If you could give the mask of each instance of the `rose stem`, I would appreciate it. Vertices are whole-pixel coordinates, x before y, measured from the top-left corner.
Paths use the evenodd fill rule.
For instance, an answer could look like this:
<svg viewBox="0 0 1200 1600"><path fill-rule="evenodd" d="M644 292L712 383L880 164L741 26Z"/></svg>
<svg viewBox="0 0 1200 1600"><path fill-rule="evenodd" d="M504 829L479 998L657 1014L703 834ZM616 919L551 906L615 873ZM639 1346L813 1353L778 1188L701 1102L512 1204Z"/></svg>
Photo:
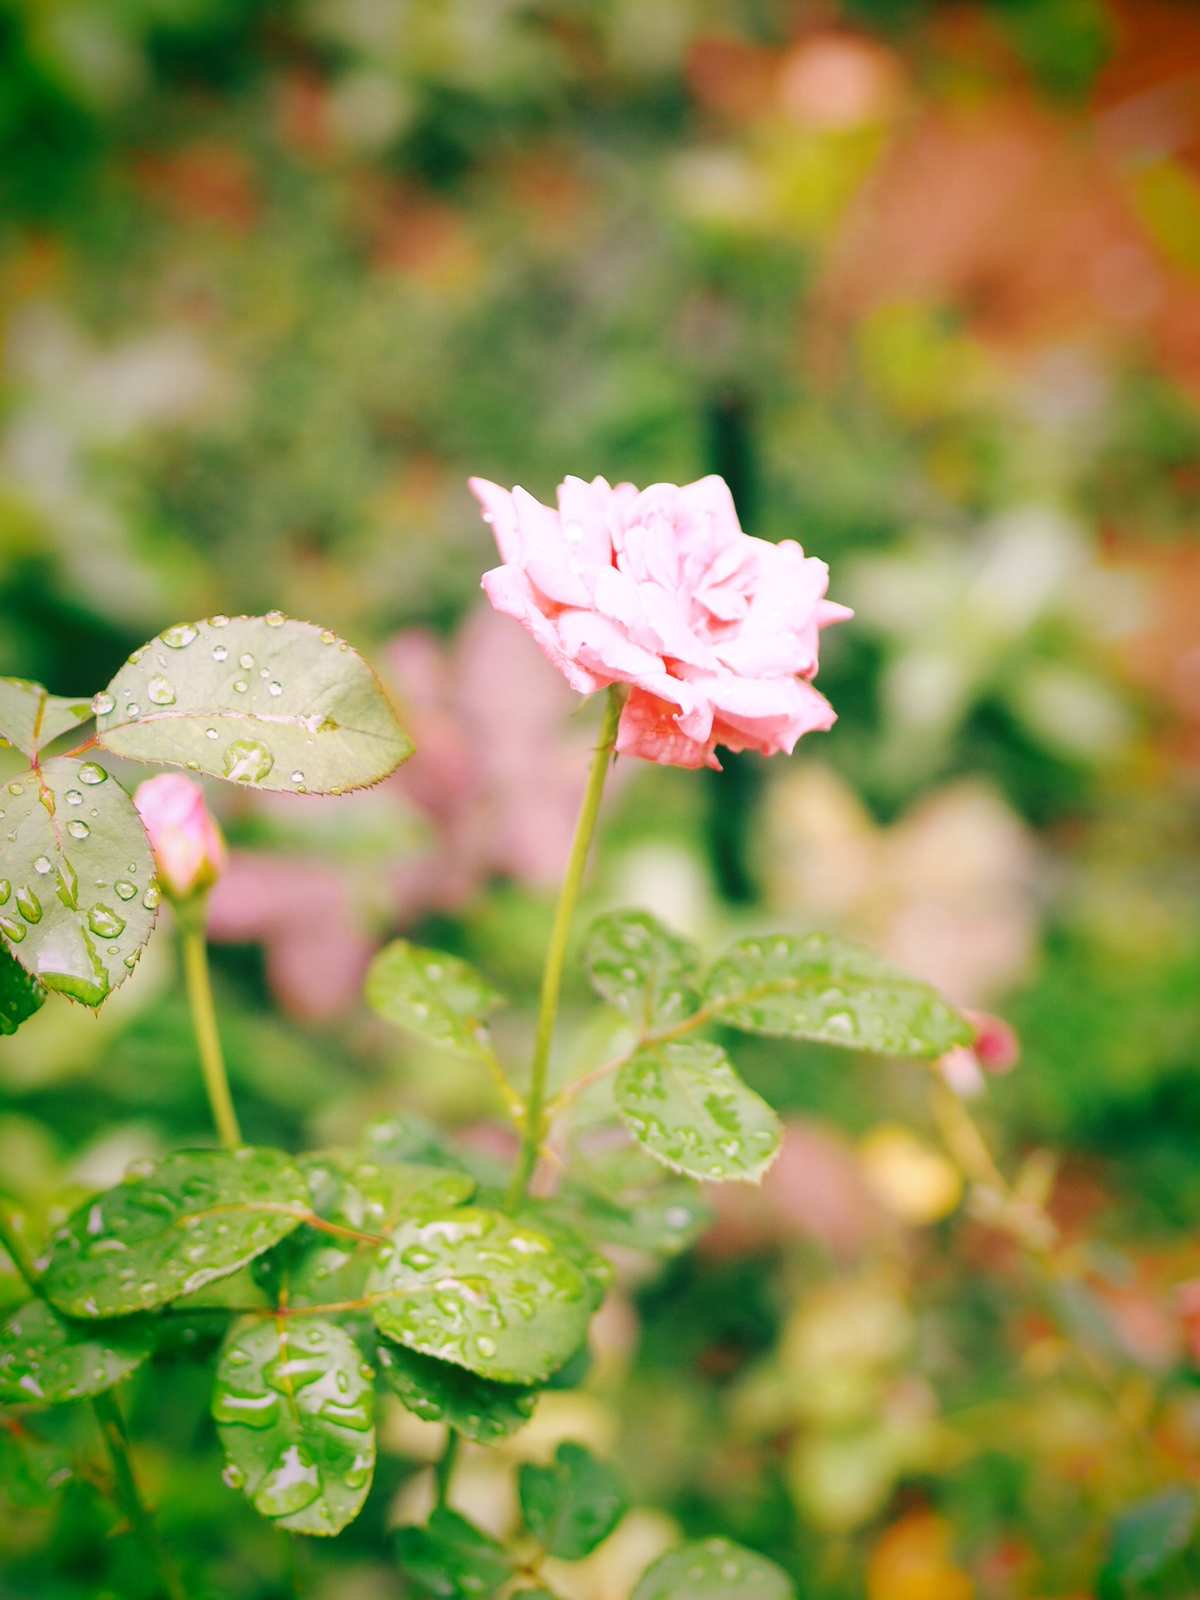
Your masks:
<svg viewBox="0 0 1200 1600"><path fill-rule="evenodd" d="M603 789L615 743L624 692L615 684L607 690L604 720L592 763L553 923L543 971L530 1083L527 1097L522 1143L508 1196L509 1208L517 1208L525 1198L544 1135L547 1070L570 928L597 819Z"/></svg>

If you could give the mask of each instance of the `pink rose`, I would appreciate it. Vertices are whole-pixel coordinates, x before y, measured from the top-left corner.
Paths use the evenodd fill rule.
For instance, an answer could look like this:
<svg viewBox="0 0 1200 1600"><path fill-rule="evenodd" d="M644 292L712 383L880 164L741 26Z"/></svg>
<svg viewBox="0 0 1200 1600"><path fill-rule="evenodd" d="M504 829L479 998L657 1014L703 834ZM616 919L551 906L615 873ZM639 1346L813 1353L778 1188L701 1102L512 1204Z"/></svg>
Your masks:
<svg viewBox="0 0 1200 1600"><path fill-rule="evenodd" d="M201 786L181 774L166 773L142 783L133 797L149 837L162 886L171 898L181 900L212 885L225 866L226 846L218 826L209 813Z"/></svg>
<svg viewBox="0 0 1200 1600"><path fill-rule="evenodd" d="M510 492L479 478L469 482L495 535L504 564L484 574L482 585L493 607L518 619L573 688L586 695L616 682L631 685L618 732L617 752L671 765L718 767L715 745L767 755L791 751L802 734L831 727L836 714L809 681L817 674L819 630L853 613L825 599L829 569L791 540L775 544L743 534L727 484L713 475L683 488L661 483L645 489L568 477L558 488L558 510L544 506L518 486Z"/></svg>

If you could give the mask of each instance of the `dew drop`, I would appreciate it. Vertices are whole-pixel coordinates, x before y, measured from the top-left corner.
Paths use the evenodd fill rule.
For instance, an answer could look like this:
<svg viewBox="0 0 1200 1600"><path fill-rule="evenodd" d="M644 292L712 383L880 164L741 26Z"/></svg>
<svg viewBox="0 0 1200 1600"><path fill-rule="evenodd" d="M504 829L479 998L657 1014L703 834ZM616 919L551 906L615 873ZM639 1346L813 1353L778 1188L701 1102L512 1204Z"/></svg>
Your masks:
<svg viewBox="0 0 1200 1600"><path fill-rule="evenodd" d="M158 884L151 884L146 890L142 898L142 903L145 908L149 910L156 909L160 901L161 893Z"/></svg>
<svg viewBox="0 0 1200 1600"><path fill-rule="evenodd" d="M283 693L283 685L278 681L272 681L268 687L269 692L272 697L277 697Z"/></svg>
<svg viewBox="0 0 1200 1600"><path fill-rule="evenodd" d="M157 676L149 681L147 688L147 697L154 704L160 706L168 706L174 704L176 699L175 691L169 681L164 676Z"/></svg>
<svg viewBox="0 0 1200 1600"><path fill-rule="evenodd" d="M336 642L336 635L330 630L323 630L320 635L321 642L326 645L331 645Z"/></svg>
<svg viewBox="0 0 1200 1600"><path fill-rule="evenodd" d="M52 863L49 857L45 855L40 855L35 860L33 864L36 872L43 875L48 874L52 869Z"/></svg>
<svg viewBox="0 0 1200 1600"><path fill-rule="evenodd" d="M270 772L274 764L274 756L261 742L253 740L236 740L226 748L223 765L225 777L238 782L261 782Z"/></svg>
<svg viewBox="0 0 1200 1600"><path fill-rule="evenodd" d="M246 670L254 666L254 657L252 653L248 652L243 652L239 657L239 665Z"/></svg>
<svg viewBox="0 0 1200 1600"><path fill-rule="evenodd" d="M99 716L106 715L113 711L115 704L114 697L106 691L101 691L94 696L91 703L91 709L94 715Z"/></svg>
<svg viewBox="0 0 1200 1600"><path fill-rule="evenodd" d="M301 786L304 782L304 772L298 769L290 773L291 782Z"/></svg>
<svg viewBox="0 0 1200 1600"><path fill-rule="evenodd" d="M16 892L16 904L24 920L32 925L40 922L42 917L42 909L40 901L36 894L26 886Z"/></svg>
<svg viewBox="0 0 1200 1600"><path fill-rule="evenodd" d="M106 781L108 775L106 770L94 762L86 762L81 767L79 773L80 781L88 785L97 785Z"/></svg>
<svg viewBox="0 0 1200 1600"><path fill-rule="evenodd" d="M66 790L65 797L68 804L72 806L77 806L82 804L83 800L83 795L79 790L75 789Z"/></svg>
<svg viewBox="0 0 1200 1600"><path fill-rule="evenodd" d="M248 686L246 679L238 679L233 684L234 691L238 693L246 693Z"/></svg>
<svg viewBox="0 0 1200 1600"><path fill-rule="evenodd" d="M88 824L80 819L73 818L68 821L66 826L69 834L77 840L82 840L88 837L90 833L90 828Z"/></svg>
<svg viewBox="0 0 1200 1600"><path fill-rule="evenodd" d="M213 728L209 728L205 730L205 736L211 740L215 740L219 737L217 729Z"/></svg>
<svg viewBox="0 0 1200 1600"><path fill-rule="evenodd" d="M116 880L113 886L118 897L125 901L133 899L137 893L136 885L126 880Z"/></svg>
<svg viewBox="0 0 1200 1600"><path fill-rule="evenodd" d="M94 933L106 938L116 938L125 930L126 922L118 913L101 903L97 903L90 908L87 919L89 927Z"/></svg>
<svg viewBox="0 0 1200 1600"><path fill-rule="evenodd" d="M222 662L226 660L228 656L228 650L226 646L222 644L216 644L212 650L212 658L218 662Z"/></svg>
<svg viewBox="0 0 1200 1600"><path fill-rule="evenodd" d="M19 782L13 781L8 784L8 792L14 796L21 796L24 792L24 786Z"/></svg>
<svg viewBox="0 0 1200 1600"><path fill-rule="evenodd" d="M224 614L217 614L212 616L208 619L211 627L218 628L227 626L230 620L228 616Z"/></svg>
<svg viewBox="0 0 1200 1600"><path fill-rule="evenodd" d="M183 649L192 643L197 636L197 628L191 624L184 623L175 625L164 630L160 636L162 642L172 649Z"/></svg>
<svg viewBox="0 0 1200 1600"><path fill-rule="evenodd" d="M278 610L271 610L265 614L264 621L270 626L276 627L283 624L285 620L284 614Z"/></svg>
<svg viewBox="0 0 1200 1600"><path fill-rule="evenodd" d="M130 702L126 709L126 714L131 718L135 719L140 716L141 709L139 704L135 702Z"/></svg>

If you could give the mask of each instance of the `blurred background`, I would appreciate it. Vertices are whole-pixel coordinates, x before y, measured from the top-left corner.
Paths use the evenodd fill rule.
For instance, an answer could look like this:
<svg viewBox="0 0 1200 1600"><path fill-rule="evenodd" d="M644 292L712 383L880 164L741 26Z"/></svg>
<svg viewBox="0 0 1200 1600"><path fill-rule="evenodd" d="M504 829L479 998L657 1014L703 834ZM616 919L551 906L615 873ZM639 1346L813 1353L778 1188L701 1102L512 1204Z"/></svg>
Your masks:
<svg viewBox="0 0 1200 1600"><path fill-rule="evenodd" d="M130 649L175 619L276 606L341 631L381 666L418 742L418 756L382 789L334 803L212 792L236 854L213 905L222 1024L247 1137L293 1147L351 1139L371 1117L430 1117L485 1141L496 1103L471 1068L414 1047L364 1011L358 991L370 952L397 931L462 952L513 994L499 1037L522 1060L540 957L594 727L515 625L480 611L479 576L495 555L464 484L472 471L549 497L565 472L646 482L725 474L748 532L797 539L832 565L831 591L858 619L828 636L820 681L841 721L786 760L730 759L723 775L622 769L589 902L646 904L711 948L754 928L840 927L1018 1028L1023 1058L974 1105L1002 1163L1060 1228L1055 1270L1040 1275L965 1194L929 1109L927 1073L759 1039L740 1051L750 1079L786 1113L786 1153L761 1193L725 1198L695 1246L667 1262L628 1252L584 1390L548 1395L531 1427L459 1472L461 1506L496 1530L511 1516L509 1465L571 1435L619 1459L641 1510L561 1590L582 1600L626 1600L636 1572L677 1533L726 1533L774 1556L822 1600L949 1600L1199 1594L1200 1279L1200 981L1200 7L1182 0L108 0L11 0L0 12L0 669L75 695L100 688ZM0 1051L0 1172L40 1223L138 1158L209 1134L169 937L97 1018L52 1004ZM293 1549L221 1483L200 1365L187 1354L130 1396L143 1468L200 1596L377 1600L405 1593L386 1536L417 1507L438 1430L389 1412L376 1494L341 1540ZM0 1507L4 1600L144 1595L149 1579L88 1472L90 1415L67 1408L29 1441L0 1426L14 1498ZM560 1067L591 1052L581 985L568 994Z"/></svg>

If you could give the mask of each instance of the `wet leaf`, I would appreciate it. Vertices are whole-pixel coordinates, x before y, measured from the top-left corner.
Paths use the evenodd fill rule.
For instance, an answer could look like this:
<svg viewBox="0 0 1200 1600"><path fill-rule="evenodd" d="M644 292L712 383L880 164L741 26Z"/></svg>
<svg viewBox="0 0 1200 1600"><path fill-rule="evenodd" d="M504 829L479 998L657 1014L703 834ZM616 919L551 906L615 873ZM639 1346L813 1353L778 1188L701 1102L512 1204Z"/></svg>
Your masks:
<svg viewBox="0 0 1200 1600"><path fill-rule="evenodd" d="M312 1211L325 1220L361 1232L381 1234L393 1228L403 1215L416 1211L444 1210L464 1203L475 1193L476 1183L467 1173L413 1163L380 1164L345 1149L305 1155L297 1160L308 1187ZM291 1235L281 1249L278 1267L286 1276L289 1298L297 1304L316 1304L361 1296L370 1264L369 1249L351 1239L343 1240L303 1229Z"/></svg>
<svg viewBox="0 0 1200 1600"><path fill-rule="evenodd" d="M308 1193L301 1173L285 1154L270 1149L246 1147L234 1152L203 1150L176 1152L81 1206L53 1236L49 1261L41 1283L48 1297L65 1313L85 1317L117 1316L158 1307L235 1271L293 1231L308 1208Z"/></svg>
<svg viewBox="0 0 1200 1600"><path fill-rule="evenodd" d="M41 684L18 678L0 678L0 741L7 742L31 759L58 736L88 720L93 714L90 697L60 697L51 695Z"/></svg>
<svg viewBox="0 0 1200 1600"><path fill-rule="evenodd" d="M620 1480L609 1465L597 1459L584 1445L565 1441L558 1446L553 1463L547 1466L525 1463L519 1469L519 1497L527 1527L551 1556L568 1561L584 1559L613 1531L628 1506Z"/></svg>
<svg viewBox="0 0 1200 1600"><path fill-rule="evenodd" d="M426 1527L401 1527L396 1538L397 1559L407 1576L435 1600L485 1600L513 1576L515 1562L503 1546L458 1514L441 1507L432 1513Z"/></svg>
<svg viewBox="0 0 1200 1600"><path fill-rule="evenodd" d="M230 1330L219 1356L212 1407L226 1461L225 1482L242 1490L258 1512L292 1533L335 1535L358 1515L370 1487L375 1465L374 1394L370 1370L356 1344L340 1326L318 1318L267 1318L245 1318Z"/></svg>
<svg viewBox="0 0 1200 1600"><path fill-rule="evenodd" d="M372 962L367 975L365 993L369 1004L385 1019L426 1040L459 1055L476 1058L488 1052L485 1020L505 999L474 967L456 957L397 939L379 952Z"/></svg>
<svg viewBox="0 0 1200 1600"><path fill-rule="evenodd" d="M505 1383L540 1383L565 1362L584 1340L590 1309L589 1286L582 1272L542 1231L521 1225L503 1214L477 1207L465 1208L403 1222L393 1232L390 1252L381 1252L367 1282L367 1293L377 1299L372 1311L380 1331L408 1347Z"/></svg>
<svg viewBox="0 0 1200 1600"><path fill-rule="evenodd" d="M724 1023L751 1032L810 1040L883 1054L918 1057L939 1056L955 1045L969 1043L974 1034L965 1020L929 985L908 976L864 947L823 934L742 939L714 966L705 983L705 1008Z"/></svg>
<svg viewBox="0 0 1200 1600"><path fill-rule="evenodd" d="M711 1223L712 1212L702 1193L691 1182L672 1180L639 1195L615 1197L567 1182L555 1198L560 1208L596 1239L612 1245L671 1256L688 1249Z"/></svg>
<svg viewBox="0 0 1200 1600"><path fill-rule="evenodd" d="M695 984L700 958L695 946L671 932L651 914L636 910L611 912L598 917L591 925L584 945L584 961L594 988L635 1023L642 1032L668 1027L694 1012L700 1003Z"/></svg>
<svg viewBox="0 0 1200 1600"><path fill-rule="evenodd" d="M380 1119L368 1124L362 1135L362 1153L365 1158L387 1164L411 1162L422 1165L465 1170L463 1159L450 1147L441 1131L427 1120L413 1113L406 1113L396 1117Z"/></svg>
<svg viewBox="0 0 1200 1600"><path fill-rule="evenodd" d="M19 1507L45 1506L74 1476L69 1449L62 1440L46 1440L22 1419L0 1415L0 1487L9 1503Z"/></svg>
<svg viewBox="0 0 1200 1600"><path fill-rule="evenodd" d="M60 757L43 763L40 775L27 771L0 790L0 931L17 961L46 987L95 1008L130 974L153 928L159 898L151 849L131 798L100 763Z"/></svg>
<svg viewBox="0 0 1200 1600"><path fill-rule="evenodd" d="M593 1246L586 1229L560 1205L556 1197L547 1201L527 1201L517 1214L516 1219L546 1235L560 1252L579 1269L587 1285L592 1310L598 1310L612 1284L614 1273L611 1263Z"/></svg>
<svg viewBox="0 0 1200 1600"><path fill-rule="evenodd" d="M12 955L7 944L0 940L0 1035L11 1035L43 1005L46 992L44 986L21 966Z"/></svg>
<svg viewBox="0 0 1200 1600"><path fill-rule="evenodd" d="M649 1567L635 1587L631 1600L795 1600L795 1591L789 1578L776 1564L726 1539L714 1538L686 1544L662 1556Z"/></svg>
<svg viewBox="0 0 1200 1600"><path fill-rule="evenodd" d="M456 1365L427 1356L397 1344L381 1341L377 1350L378 1363L389 1386L409 1411L426 1421L446 1424L483 1445L493 1443L513 1433L532 1417L538 1391L535 1387L496 1382Z"/></svg>
<svg viewBox="0 0 1200 1600"><path fill-rule="evenodd" d="M361 656L327 630L273 613L263 617L212 618L173 626L137 650L96 701L98 738L105 749L140 760L179 765L253 787L297 793L336 794L380 782L412 753L413 745L401 728L380 681Z"/></svg>
<svg viewBox="0 0 1200 1600"><path fill-rule="evenodd" d="M0 1327L0 1402L58 1404L95 1395L123 1380L144 1361L152 1349L151 1327L139 1318L113 1324L75 1323L61 1316L38 1298L14 1310Z"/></svg>
<svg viewBox="0 0 1200 1600"><path fill-rule="evenodd" d="M776 1156L781 1136L779 1120L770 1106L742 1082L722 1048L709 1042L685 1038L639 1052L617 1073L613 1095L623 1118L644 1148L669 1168L705 1180L757 1182Z"/></svg>

